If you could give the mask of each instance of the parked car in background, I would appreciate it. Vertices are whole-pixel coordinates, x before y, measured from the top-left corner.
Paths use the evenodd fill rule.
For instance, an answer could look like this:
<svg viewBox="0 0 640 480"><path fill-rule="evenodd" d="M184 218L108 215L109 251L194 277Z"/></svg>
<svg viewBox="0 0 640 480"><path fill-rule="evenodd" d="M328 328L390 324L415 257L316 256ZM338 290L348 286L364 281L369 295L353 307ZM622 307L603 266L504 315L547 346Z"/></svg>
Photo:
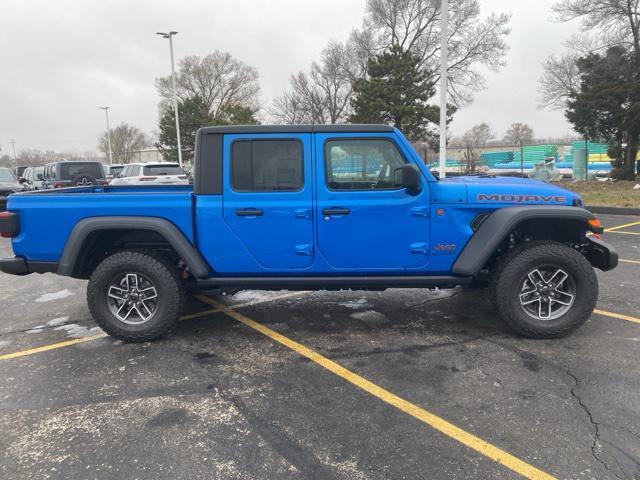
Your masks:
<svg viewBox="0 0 640 480"><path fill-rule="evenodd" d="M20 166L16 167L14 172L16 177L19 179L22 178L24 170L25 171L27 167L28 166Z"/></svg>
<svg viewBox="0 0 640 480"><path fill-rule="evenodd" d="M126 165L118 177L113 179L110 183L112 185L145 185L162 184L185 185L190 183L188 177L184 169L177 163L162 162L158 163L134 163Z"/></svg>
<svg viewBox="0 0 640 480"><path fill-rule="evenodd" d="M25 187L25 189L30 191L43 189L44 173L44 166L39 166L37 167L29 167L25 169L22 176L23 184Z"/></svg>
<svg viewBox="0 0 640 480"><path fill-rule="evenodd" d="M106 185L107 183L102 163L95 161L78 161L70 162L56 162L45 165L43 188L45 189L60 188L74 186L101 185Z"/></svg>
<svg viewBox="0 0 640 480"><path fill-rule="evenodd" d="M111 164L109 165L103 164L103 167L105 171L106 179L106 180L110 182L111 181L115 178L117 178L124 168L126 166L123 164Z"/></svg>
<svg viewBox="0 0 640 480"><path fill-rule="evenodd" d="M24 191L24 188L22 184L20 184L17 178L13 172L9 168L0 168L0 211L4 211L6 208L6 204L7 198L10 194L22 191Z"/></svg>

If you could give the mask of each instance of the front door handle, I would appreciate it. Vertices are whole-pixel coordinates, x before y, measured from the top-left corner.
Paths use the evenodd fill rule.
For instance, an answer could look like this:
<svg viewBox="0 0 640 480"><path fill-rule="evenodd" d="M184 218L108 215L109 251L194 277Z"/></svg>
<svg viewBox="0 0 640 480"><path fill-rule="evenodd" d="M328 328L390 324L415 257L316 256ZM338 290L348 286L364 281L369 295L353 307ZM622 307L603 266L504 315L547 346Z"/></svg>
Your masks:
<svg viewBox="0 0 640 480"><path fill-rule="evenodd" d="M327 216L336 215L347 215L350 213L350 209L346 208L338 207L330 207L332 208L327 208L323 209L322 213Z"/></svg>
<svg viewBox="0 0 640 480"><path fill-rule="evenodd" d="M247 208L243 209L237 209L235 213L236 213L237 216L242 217L247 217L251 216L254 217L259 216L263 216L264 212L260 209L250 208Z"/></svg>

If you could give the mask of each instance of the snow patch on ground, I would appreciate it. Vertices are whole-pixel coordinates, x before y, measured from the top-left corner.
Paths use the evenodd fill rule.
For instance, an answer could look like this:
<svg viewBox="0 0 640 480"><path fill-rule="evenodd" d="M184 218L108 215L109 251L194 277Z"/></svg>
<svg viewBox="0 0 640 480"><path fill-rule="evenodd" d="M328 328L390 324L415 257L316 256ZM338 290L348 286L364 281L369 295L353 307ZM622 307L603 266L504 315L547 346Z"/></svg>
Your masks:
<svg viewBox="0 0 640 480"><path fill-rule="evenodd" d="M367 298L361 298L357 300L340 303L339 304L339 305L347 308L356 309L366 308L371 306L366 299Z"/></svg>
<svg viewBox="0 0 640 480"><path fill-rule="evenodd" d="M62 317L58 317L48 321L46 325L51 327L54 326L58 326L63 324L68 321L69 317L68 316L64 316Z"/></svg>
<svg viewBox="0 0 640 480"><path fill-rule="evenodd" d="M358 312L351 314L350 317L359 320L363 321L367 323L374 324L386 323L388 321L387 317L383 314L379 312L372 310L365 310L367 311Z"/></svg>
<svg viewBox="0 0 640 480"><path fill-rule="evenodd" d="M93 327L91 328L74 324L68 324L56 327L54 330L64 330L69 337L74 338L79 338L96 335L105 333L104 331L98 327Z"/></svg>
<svg viewBox="0 0 640 480"><path fill-rule="evenodd" d="M32 328L33 329L26 330L26 333L40 333L42 332L45 325L39 325Z"/></svg>
<svg viewBox="0 0 640 480"><path fill-rule="evenodd" d="M243 302L259 300L263 300L271 298L274 294L272 292L268 292L257 290L243 290L233 295L233 300L236 301Z"/></svg>
<svg viewBox="0 0 640 480"><path fill-rule="evenodd" d="M45 294L36 299L35 302L47 302L55 300L63 299L74 295L74 293L67 289L65 289L60 291L52 293Z"/></svg>
<svg viewBox="0 0 640 480"><path fill-rule="evenodd" d="M0 342L0 348L2 348L11 344L11 342L10 341L2 340Z"/></svg>

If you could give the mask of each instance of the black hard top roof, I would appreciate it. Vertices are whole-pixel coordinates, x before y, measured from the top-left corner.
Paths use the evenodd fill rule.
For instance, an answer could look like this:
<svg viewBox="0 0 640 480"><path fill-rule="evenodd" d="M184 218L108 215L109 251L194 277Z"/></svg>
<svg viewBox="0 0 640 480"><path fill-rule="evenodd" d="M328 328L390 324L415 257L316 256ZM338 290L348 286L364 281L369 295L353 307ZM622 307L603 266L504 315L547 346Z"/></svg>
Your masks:
<svg viewBox="0 0 640 480"><path fill-rule="evenodd" d="M220 126L204 127L199 130L203 134L226 133L230 134L237 133L335 133L350 132L354 133L381 132L391 132L395 129L389 125L367 124L318 124L316 125L238 125Z"/></svg>

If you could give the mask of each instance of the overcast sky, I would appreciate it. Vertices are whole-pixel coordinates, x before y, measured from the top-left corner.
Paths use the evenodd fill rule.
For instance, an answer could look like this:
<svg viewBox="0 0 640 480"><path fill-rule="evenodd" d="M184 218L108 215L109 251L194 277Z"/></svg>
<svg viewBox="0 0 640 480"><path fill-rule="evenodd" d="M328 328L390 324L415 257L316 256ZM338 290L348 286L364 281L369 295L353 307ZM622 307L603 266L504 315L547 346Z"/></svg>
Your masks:
<svg viewBox="0 0 640 480"><path fill-rule="evenodd" d="M91 0L3 0L0 12L0 144L3 154L11 152L10 138L16 139L16 149L35 148L62 151L96 150L96 137L105 127L104 112L97 107L109 104L112 127L124 121L150 132L157 129L157 106L159 98L154 87L154 79L170 72L168 41L155 36L153 32L171 29L180 32L175 38L175 52L177 59L188 54L205 55L216 49L225 50L259 70L264 107L284 88L291 73L308 67L330 39L345 40L353 28L361 25L366 0L153 0ZM551 23L553 0L480 0L482 14L501 11L512 11L512 32L507 41L511 45L506 67L498 73L486 73L488 88L477 94L474 104L456 113L452 127L453 133L459 133L476 123L487 120L501 136L511 122L522 121L532 125L538 137L560 136L571 131L562 113L536 109L536 82L541 73L541 61L550 54L562 50L563 42L577 29L576 25Z"/></svg>

